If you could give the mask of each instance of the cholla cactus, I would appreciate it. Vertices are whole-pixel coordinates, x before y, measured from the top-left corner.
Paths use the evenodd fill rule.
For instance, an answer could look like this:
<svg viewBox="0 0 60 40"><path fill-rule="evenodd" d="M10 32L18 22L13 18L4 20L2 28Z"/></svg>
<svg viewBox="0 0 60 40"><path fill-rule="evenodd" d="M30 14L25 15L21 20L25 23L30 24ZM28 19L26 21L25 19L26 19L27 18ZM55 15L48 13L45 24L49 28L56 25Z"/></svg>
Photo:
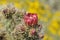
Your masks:
<svg viewBox="0 0 60 40"><path fill-rule="evenodd" d="M23 11L19 10L18 10L14 7L9 8L11 7L7 7L5 10L4 8L2 12L5 17L6 20L4 24L6 26L4 26L6 30L5 29L6 34L5 32L6 37L5 35L6 40L41 40L44 36L40 33L42 28L43 27L39 24L37 23L39 22L38 17L36 13L26 13L26 11L21 10ZM2 28L2 30L3 30L3 29ZM1 34L0 33L0 35L1 35ZM5 39L4 38L4 40L5 40Z"/></svg>

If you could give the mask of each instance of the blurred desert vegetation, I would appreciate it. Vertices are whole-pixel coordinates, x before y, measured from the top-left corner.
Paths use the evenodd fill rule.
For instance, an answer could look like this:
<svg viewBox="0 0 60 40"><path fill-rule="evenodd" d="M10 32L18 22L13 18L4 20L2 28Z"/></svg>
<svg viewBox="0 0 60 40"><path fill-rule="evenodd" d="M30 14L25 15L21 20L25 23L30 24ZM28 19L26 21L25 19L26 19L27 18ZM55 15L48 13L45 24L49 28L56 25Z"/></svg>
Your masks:
<svg viewBox="0 0 60 40"><path fill-rule="evenodd" d="M45 28L45 35L43 39L44 40L60 40L60 28L59 30L60 26L60 7L59 3L60 5L60 0L0 0L0 10L6 6L8 4L13 3L15 7L17 7L19 9L23 9L27 11L27 12L36 13L38 14L39 19ZM0 21L0 30L3 26L3 25ZM1 13L1 12L0 11L0 13Z"/></svg>

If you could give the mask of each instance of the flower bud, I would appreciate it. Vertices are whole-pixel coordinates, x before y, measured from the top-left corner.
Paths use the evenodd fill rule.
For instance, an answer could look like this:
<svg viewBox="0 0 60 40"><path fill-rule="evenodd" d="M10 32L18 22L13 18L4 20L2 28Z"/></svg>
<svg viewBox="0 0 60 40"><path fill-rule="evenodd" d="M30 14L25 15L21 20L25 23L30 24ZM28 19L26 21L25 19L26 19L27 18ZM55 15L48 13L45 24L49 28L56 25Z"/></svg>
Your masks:
<svg viewBox="0 0 60 40"><path fill-rule="evenodd" d="M31 35L35 35L36 33L36 31L33 27L31 30L30 28L30 33Z"/></svg>
<svg viewBox="0 0 60 40"><path fill-rule="evenodd" d="M27 13L29 14L24 15L24 20L26 25L31 25L29 26L36 25L38 23L38 19L37 14Z"/></svg>

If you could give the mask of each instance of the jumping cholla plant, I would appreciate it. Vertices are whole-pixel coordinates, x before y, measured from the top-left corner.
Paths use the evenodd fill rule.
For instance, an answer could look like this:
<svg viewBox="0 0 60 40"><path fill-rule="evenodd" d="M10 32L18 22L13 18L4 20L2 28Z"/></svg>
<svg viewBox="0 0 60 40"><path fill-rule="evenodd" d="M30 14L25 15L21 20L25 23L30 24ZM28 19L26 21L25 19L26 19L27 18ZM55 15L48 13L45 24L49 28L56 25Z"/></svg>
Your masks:
<svg viewBox="0 0 60 40"><path fill-rule="evenodd" d="M6 21L3 23L5 28L5 30L0 33L0 40L40 40L45 36L40 33L42 28L42 25L37 22L39 22L38 17L36 13L28 13L30 12L27 13L26 11L22 10L20 10L10 5L7 6L7 7L2 10L2 13ZM2 28L2 30L3 30L3 29Z"/></svg>

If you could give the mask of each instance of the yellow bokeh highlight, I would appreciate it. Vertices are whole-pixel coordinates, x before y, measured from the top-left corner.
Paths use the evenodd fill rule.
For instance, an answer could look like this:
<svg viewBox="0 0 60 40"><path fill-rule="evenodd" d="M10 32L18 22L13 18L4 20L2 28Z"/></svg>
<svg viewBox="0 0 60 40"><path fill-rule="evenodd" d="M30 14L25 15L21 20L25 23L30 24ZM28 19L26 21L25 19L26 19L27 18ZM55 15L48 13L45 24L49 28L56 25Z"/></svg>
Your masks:
<svg viewBox="0 0 60 40"><path fill-rule="evenodd" d="M15 7L20 8L21 8L21 4L17 3L14 3Z"/></svg>
<svg viewBox="0 0 60 40"><path fill-rule="evenodd" d="M29 4L28 12L36 13L38 12L36 12L39 7L39 3L37 1L35 2L31 2L27 3Z"/></svg>
<svg viewBox="0 0 60 40"><path fill-rule="evenodd" d="M56 17L60 17L60 11L56 11L55 15Z"/></svg>
<svg viewBox="0 0 60 40"><path fill-rule="evenodd" d="M53 37L50 36L48 39L49 40L53 40Z"/></svg>
<svg viewBox="0 0 60 40"><path fill-rule="evenodd" d="M51 26L52 24L52 27L56 29L57 31L59 27L59 26L57 22L57 20L53 20Z"/></svg>
<svg viewBox="0 0 60 40"><path fill-rule="evenodd" d="M0 1L0 5L4 5L7 4L7 1Z"/></svg>
<svg viewBox="0 0 60 40"><path fill-rule="evenodd" d="M47 40L48 39L48 35L46 34L45 33L43 40Z"/></svg>
<svg viewBox="0 0 60 40"><path fill-rule="evenodd" d="M60 31L59 29L58 34L60 37Z"/></svg>
<svg viewBox="0 0 60 40"><path fill-rule="evenodd" d="M48 29L51 33L51 34L56 35L57 31L55 30L56 29L51 26L49 26Z"/></svg>

